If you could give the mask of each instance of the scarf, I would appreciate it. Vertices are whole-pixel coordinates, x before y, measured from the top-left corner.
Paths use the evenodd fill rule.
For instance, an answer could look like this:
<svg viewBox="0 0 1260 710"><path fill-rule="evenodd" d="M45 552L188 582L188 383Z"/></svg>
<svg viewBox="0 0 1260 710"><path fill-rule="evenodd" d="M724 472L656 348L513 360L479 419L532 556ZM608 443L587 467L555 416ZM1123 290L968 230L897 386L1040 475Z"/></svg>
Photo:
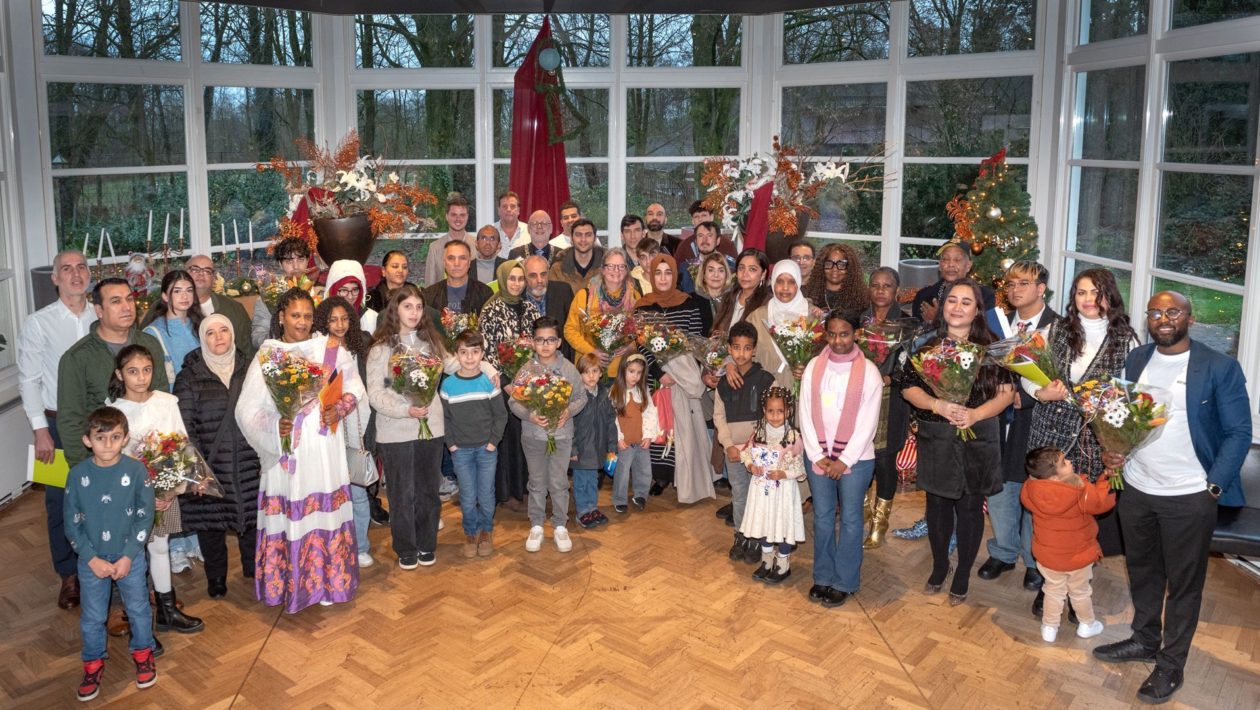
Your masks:
<svg viewBox="0 0 1260 710"><path fill-rule="evenodd" d="M787 319L801 316L808 317L810 308L809 303L801 292L801 276L799 266L794 262L788 259L778 261L773 268L770 280L771 289L780 275L786 274L790 276L797 285L797 292L791 301L785 303L779 300L777 296L772 294L767 303L767 317L769 325L777 325Z"/></svg>
<svg viewBox="0 0 1260 710"><path fill-rule="evenodd" d="M359 296L356 302L350 302L357 314L361 314L362 306L366 295L363 291L363 281L352 275L348 275L339 279L325 290L325 294L334 297L343 286L353 284L360 286Z"/></svg>
<svg viewBox="0 0 1260 710"><path fill-rule="evenodd" d="M677 288L679 276L677 263L673 257L666 254L657 254L650 259L647 265L646 276L653 285L653 291L639 299L635 305L636 309L646 306L656 305L662 308L673 308L687 301L688 295ZM655 271L661 263L667 264L673 273L673 277L670 287L663 291L656 289L654 279Z"/></svg>
<svg viewBox="0 0 1260 710"><path fill-rule="evenodd" d="M830 458L838 457L844 450L854 430L863 391L866 360L862 355L860 348L855 347L846 355L838 355L828 346L825 359L821 356L815 358L811 384L812 409L811 414L813 426L826 455ZM835 431L828 436L823 421L822 388L823 376L831 363L846 363L851 363L848 379L840 416Z"/></svg>
<svg viewBox="0 0 1260 710"><path fill-rule="evenodd" d="M509 276L513 270L520 269L523 277L526 274L520 260L509 260L501 264L496 271L496 278L498 285L497 296L510 306L517 306L521 301L522 295L512 296L509 290L507 282Z"/></svg>
<svg viewBox="0 0 1260 710"><path fill-rule="evenodd" d="M603 276L598 275L591 278L588 288L588 307L587 312L591 314L612 312L619 310L630 314L634 309L635 300L633 294L632 287L628 279L624 282L620 293L614 298L605 290Z"/></svg>
<svg viewBox="0 0 1260 710"><path fill-rule="evenodd" d="M222 324L228 327L230 341L234 343L235 334L231 321L224 315L216 313L206 317L201 323L199 329L199 340L201 344L201 352L204 360L211 372L226 386L230 387L230 381L235 369L236 357L236 348L232 347L222 355L215 355L208 348L206 344L206 334L209 327L216 324Z"/></svg>

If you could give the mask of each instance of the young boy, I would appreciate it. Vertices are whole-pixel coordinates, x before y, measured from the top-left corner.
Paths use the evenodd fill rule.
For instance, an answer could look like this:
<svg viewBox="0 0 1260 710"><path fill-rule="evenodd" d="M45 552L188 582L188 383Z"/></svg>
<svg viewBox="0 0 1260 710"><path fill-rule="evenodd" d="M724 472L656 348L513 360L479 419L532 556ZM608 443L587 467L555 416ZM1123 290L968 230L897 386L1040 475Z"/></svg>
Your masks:
<svg viewBox="0 0 1260 710"><path fill-rule="evenodd" d="M630 276L638 283L641 293L646 294L653 291L650 277L645 272L645 267L652 257L661 252L660 243L654 239L645 237L637 244L635 256L636 265L630 272Z"/></svg>
<svg viewBox="0 0 1260 710"><path fill-rule="evenodd" d="M531 412L514 397L509 403L512 413L522 420L522 448L529 473L528 486L528 514L531 526L525 545L527 552L536 552L542 547L547 496L551 495L555 545L560 552L570 552L572 543L566 527L568 511L568 481L567 472L574 436L573 418L587 404L587 395L576 367L559 355L561 325L555 318L544 316L535 320L532 330L535 355L532 363L560 376L573 386L567 410L559 417L558 426L552 433L556 442L556 451L550 455L546 453L548 439L547 420Z"/></svg>
<svg viewBox="0 0 1260 710"><path fill-rule="evenodd" d="M1079 619L1077 634L1081 639L1099 635L1104 629L1102 622L1096 619L1092 605L1090 582L1093 564L1103 556L1097 539L1098 527L1094 517L1112 509L1115 503L1108 476L1101 476L1091 485L1074 472L1072 464L1058 448L1040 447L1028 452L1025 465L1029 478L1021 490L1021 502L1033 515L1033 533L1032 546L1037 565L1044 578L1043 590L1045 596L1041 627L1043 640L1050 644L1056 640L1065 598L1069 597Z"/></svg>
<svg viewBox="0 0 1260 710"><path fill-rule="evenodd" d="M755 425L761 414L759 403L762 392L774 384L774 376L762 368L754 359L758 338L757 331L751 323L740 322L731 327L728 337L729 366L734 366L743 379L743 385L737 389L731 388L725 377L719 378L713 416L717 439L726 454L726 469L732 492L732 510L735 533L734 543L728 554L731 560L741 559L750 564L760 561L761 553L757 540L748 540L738 532L745 509L751 475L740 461L740 451L752 436Z"/></svg>
<svg viewBox="0 0 1260 710"><path fill-rule="evenodd" d="M64 507L67 538L79 557L78 572L80 581L83 678L77 692L81 701L92 700L99 692L106 652L106 625L112 584L116 584L130 621L131 631L130 651L136 667L136 685L142 689L154 685L157 676L153 656L154 643L144 549L153 523L154 491L147 484L147 471L142 463L121 453L128 440L128 422L123 412L111 407L102 407L88 414L83 442L93 455L72 468L67 479Z"/></svg>
<svg viewBox="0 0 1260 710"><path fill-rule="evenodd" d="M487 557L494 551L492 541L497 450L507 423L507 413L497 378L492 379L482 369L484 338L478 331L467 330L455 338L457 371L443 380L439 392L444 409L445 441L450 453L461 493L460 502L466 539L462 550L464 558Z"/></svg>
<svg viewBox="0 0 1260 710"><path fill-rule="evenodd" d="M597 355L589 352L578 360L577 367L589 402L574 418L574 443L570 460L573 472L573 494L578 523L585 529L610 522L597 506L599 473L609 454L617 451L615 415L608 393L609 385L600 383L604 370Z"/></svg>

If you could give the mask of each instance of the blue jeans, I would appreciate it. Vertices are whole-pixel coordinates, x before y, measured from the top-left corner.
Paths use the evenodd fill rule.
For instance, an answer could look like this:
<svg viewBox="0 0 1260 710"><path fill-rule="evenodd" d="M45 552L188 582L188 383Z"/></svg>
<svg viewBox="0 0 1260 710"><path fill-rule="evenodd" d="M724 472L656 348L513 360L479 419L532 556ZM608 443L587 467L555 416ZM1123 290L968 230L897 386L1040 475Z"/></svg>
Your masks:
<svg viewBox="0 0 1260 710"><path fill-rule="evenodd" d="M987 497L988 510L994 536L987 541L987 548L990 556L1005 563L1012 564L1021 556L1027 569L1036 569L1031 547L1032 537L1032 516L1021 504L1020 497L1022 482L1006 481L1001 492Z"/></svg>
<svg viewBox="0 0 1260 710"><path fill-rule="evenodd" d="M814 583L849 593L856 593L860 586L860 570L863 558L863 519L862 506L865 494L870 485L874 471L874 459L860 461L837 480L815 473L812 462L806 462L813 501L813 526L815 550L813 572ZM838 508L840 512L841 520L838 540L835 521Z"/></svg>
<svg viewBox="0 0 1260 710"><path fill-rule="evenodd" d="M725 466L725 472L731 487L732 497L732 513L735 530L739 530L745 512L750 481L750 475L745 466L740 462L732 462L727 460Z"/></svg>
<svg viewBox="0 0 1260 710"><path fill-rule="evenodd" d="M462 512L464 533L469 536L474 536L481 532L492 532L495 506L495 483L498 454L497 450L489 452L485 445L475 448L459 448L450 453L460 490L459 500Z"/></svg>
<svg viewBox="0 0 1260 710"><path fill-rule="evenodd" d="M63 578L77 574L78 558L66 537L63 517L65 489L46 485L44 491L49 546L55 571ZM50 435L56 448L63 448L59 434L56 417L49 417L47 421Z"/></svg>
<svg viewBox="0 0 1260 710"><path fill-rule="evenodd" d="M131 627L130 650L134 652L153 648L152 613L150 608L147 575L147 562L142 552L133 560L131 569L127 576L115 582L109 578L98 578L88 565L88 559L80 557L77 570L80 586L80 625L83 644L81 658L84 662L102 659L106 652L106 623L109 610L112 585L117 584ZM121 559L122 555L109 555L101 558L111 563Z"/></svg>
<svg viewBox="0 0 1260 710"><path fill-rule="evenodd" d="M368 535L370 519L370 506L369 495L365 487L351 485L353 518L355 528L357 551L360 555L370 552L370 541Z"/></svg>
<svg viewBox="0 0 1260 710"><path fill-rule="evenodd" d="M572 472L573 484L573 497L576 513L580 516L597 509L599 471L595 469L584 469L574 468Z"/></svg>
<svg viewBox="0 0 1260 710"><path fill-rule="evenodd" d="M646 497L651 483L652 473L649 449L636 444L618 452L617 466L614 475L612 498L614 505L626 505L628 492L632 482L635 497Z"/></svg>

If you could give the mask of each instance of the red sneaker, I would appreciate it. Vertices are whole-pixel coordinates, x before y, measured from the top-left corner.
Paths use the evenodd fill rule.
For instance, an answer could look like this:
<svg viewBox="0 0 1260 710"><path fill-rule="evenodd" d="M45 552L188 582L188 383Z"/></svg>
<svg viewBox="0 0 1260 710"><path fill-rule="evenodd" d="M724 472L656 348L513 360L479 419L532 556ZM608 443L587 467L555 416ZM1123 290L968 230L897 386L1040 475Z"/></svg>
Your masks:
<svg viewBox="0 0 1260 710"><path fill-rule="evenodd" d="M133 652L132 657L136 667L136 686L141 689L147 688L155 684L157 675L152 649L146 649L141 651Z"/></svg>
<svg viewBox="0 0 1260 710"><path fill-rule="evenodd" d="M78 688L77 694L80 701L89 701L95 698L99 693L100 685L103 672L104 662L100 659L96 660L84 662L84 675Z"/></svg>

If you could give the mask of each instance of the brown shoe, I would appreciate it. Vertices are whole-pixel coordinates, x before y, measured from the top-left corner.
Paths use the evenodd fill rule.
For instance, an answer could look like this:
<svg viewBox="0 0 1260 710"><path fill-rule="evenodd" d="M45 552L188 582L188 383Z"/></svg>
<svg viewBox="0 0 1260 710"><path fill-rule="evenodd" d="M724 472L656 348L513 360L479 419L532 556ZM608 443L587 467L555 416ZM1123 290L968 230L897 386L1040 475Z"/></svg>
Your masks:
<svg viewBox="0 0 1260 710"><path fill-rule="evenodd" d="M468 535L465 542L462 547L462 554L464 558L471 559L476 557L477 551L477 536L472 535Z"/></svg>
<svg viewBox="0 0 1260 710"><path fill-rule="evenodd" d="M71 575L62 579L57 603L59 608L64 609L70 609L80 606L80 592L79 583L77 575Z"/></svg>
<svg viewBox="0 0 1260 710"><path fill-rule="evenodd" d="M120 637L128 635L130 630L129 622L121 606L111 608L107 619L107 631L110 636Z"/></svg>
<svg viewBox="0 0 1260 710"><path fill-rule="evenodd" d="M509 497L504 504L511 512L520 512L524 510L523 500L521 499Z"/></svg>
<svg viewBox="0 0 1260 710"><path fill-rule="evenodd" d="M479 557L490 557L493 551L492 533L486 532L482 532L479 537L476 547L476 552Z"/></svg>

